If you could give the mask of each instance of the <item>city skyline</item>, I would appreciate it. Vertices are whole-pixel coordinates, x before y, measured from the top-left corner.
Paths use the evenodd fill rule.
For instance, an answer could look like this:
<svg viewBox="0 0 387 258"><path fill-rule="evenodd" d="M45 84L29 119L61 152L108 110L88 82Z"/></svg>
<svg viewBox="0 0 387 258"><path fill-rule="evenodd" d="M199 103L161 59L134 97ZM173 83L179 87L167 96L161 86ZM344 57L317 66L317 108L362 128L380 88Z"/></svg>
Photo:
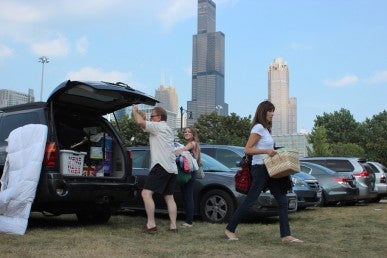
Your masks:
<svg viewBox="0 0 387 258"><path fill-rule="evenodd" d="M304 127L308 132L312 129L316 116L334 112L344 108L350 111L356 121L361 122L386 109L385 97L387 93L387 36L384 32L387 25L385 14L387 2L379 0L368 1L364 0L342 1L291 1L213 0L216 4L216 24L225 35L225 101L229 106L229 113L235 113L243 117L254 114L257 104L267 98L267 67L276 57L281 57L290 64L289 95L297 99L297 117L298 131ZM42 65L37 60L44 55L51 61L44 66L44 84L43 101L47 98L54 88L65 80L101 80L114 82L121 81L152 96L164 79L174 86L179 96L179 106L184 106L192 98L192 37L197 31L197 0L99 1L49 1L5 0L0 2L0 88L27 93L29 88L33 89L36 97L40 96Z"/></svg>

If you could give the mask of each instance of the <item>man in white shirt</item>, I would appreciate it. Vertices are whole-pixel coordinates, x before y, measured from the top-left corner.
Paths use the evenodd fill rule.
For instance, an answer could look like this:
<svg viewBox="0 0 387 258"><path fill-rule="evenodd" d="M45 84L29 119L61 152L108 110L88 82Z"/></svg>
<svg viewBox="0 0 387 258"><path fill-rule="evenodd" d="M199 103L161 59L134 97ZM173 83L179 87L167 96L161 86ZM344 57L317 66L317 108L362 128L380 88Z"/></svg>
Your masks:
<svg viewBox="0 0 387 258"><path fill-rule="evenodd" d="M150 150L151 158L151 170L147 178L141 193L146 211L147 215L147 223L142 232L153 234L157 232L157 229L155 219L155 204L153 199L153 195L155 192L163 195L167 205L170 222L169 232L177 233L176 221L177 213L177 209L173 194L177 177L177 172L176 157L174 153L174 139L172 131L166 122L167 118L167 112L161 107L154 107L151 112L150 121L146 121L143 115L139 113L137 105L133 105L132 109L134 118L137 123L144 131L149 133Z"/></svg>

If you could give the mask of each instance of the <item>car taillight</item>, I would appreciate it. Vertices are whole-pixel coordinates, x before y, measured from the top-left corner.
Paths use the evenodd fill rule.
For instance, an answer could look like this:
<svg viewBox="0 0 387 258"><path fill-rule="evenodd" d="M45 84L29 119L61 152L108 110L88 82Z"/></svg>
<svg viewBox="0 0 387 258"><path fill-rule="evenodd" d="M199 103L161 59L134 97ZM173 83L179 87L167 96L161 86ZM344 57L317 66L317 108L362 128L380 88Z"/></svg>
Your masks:
<svg viewBox="0 0 387 258"><path fill-rule="evenodd" d="M380 183L386 183L386 177L385 176L381 176L380 179Z"/></svg>
<svg viewBox="0 0 387 258"><path fill-rule="evenodd" d="M357 173L353 175L356 177L369 177L370 175L370 173L369 172L364 170L365 171L362 171L361 173Z"/></svg>
<svg viewBox="0 0 387 258"><path fill-rule="evenodd" d="M43 162L43 165L48 166L55 166L56 164L56 146L55 142L48 142L46 145L45 154Z"/></svg>
<svg viewBox="0 0 387 258"><path fill-rule="evenodd" d="M335 182L347 184L348 183L347 178L335 177L336 178L332 178L332 180L337 181Z"/></svg>
<svg viewBox="0 0 387 258"><path fill-rule="evenodd" d="M133 169L133 151L129 150L128 151L129 165L130 171L134 170Z"/></svg>

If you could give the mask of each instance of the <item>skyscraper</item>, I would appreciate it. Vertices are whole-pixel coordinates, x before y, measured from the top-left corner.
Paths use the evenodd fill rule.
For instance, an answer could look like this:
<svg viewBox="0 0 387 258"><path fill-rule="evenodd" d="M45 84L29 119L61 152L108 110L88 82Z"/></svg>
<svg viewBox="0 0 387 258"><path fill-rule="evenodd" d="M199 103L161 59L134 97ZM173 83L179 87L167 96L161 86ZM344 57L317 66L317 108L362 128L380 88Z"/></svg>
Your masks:
<svg viewBox="0 0 387 258"><path fill-rule="evenodd" d="M161 102L156 104L156 106L160 106L169 111L176 113L178 112L178 97L175 89L173 86L169 86L161 85L157 90L156 88L155 97L155 98L159 100Z"/></svg>
<svg viewBox="0 0 387 258"><path fill-rule="evenodd" d="M156 106L160 106L164 108L167 112L167 118L168 116L167 122L169 126L173 129L181 128L180 127L180 120L181 120L179 111L178 110L178 97L175 88L172 86L160 85L160 86L155 92L155 96L160 102L156 104Z"/></svg>
<svg viewBox="0 0 387 258"><path fill-rule="evenodd" d="M274 135L286 135L293 134L297 133L297 105L296 98L289 98L289 71L288 64L281 58L276 58L273 63L269 65L268 70L268 98L275 106L275 114L273 118L272 133Z"/></svg>
<svg viewBox="0 0 387 258"><path fill-rule="evenodd" d="M192 71L192 100L187 102L187 109L192 115L192 119L188 119L187 124L191 125L195 123L197 118L202 114L216 112L220 115L228 115L228 105L225 101L225 82L224 78L225 56L225 35L221 32L216 32L216 4L211 0L198 0L198 27L197 34L193 36L193 48Z"/></svg>

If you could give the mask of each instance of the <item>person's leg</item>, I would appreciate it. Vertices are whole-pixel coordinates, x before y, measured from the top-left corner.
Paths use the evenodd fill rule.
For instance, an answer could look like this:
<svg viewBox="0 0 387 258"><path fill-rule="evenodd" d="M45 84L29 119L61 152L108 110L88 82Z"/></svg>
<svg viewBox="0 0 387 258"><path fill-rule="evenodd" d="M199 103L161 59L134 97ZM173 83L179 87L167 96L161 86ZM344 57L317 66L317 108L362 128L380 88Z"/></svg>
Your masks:
<svg viewBox="0 0 387 258"><path fill-rule="evenodd" d="M169 217L170 219L170 229L176 229L177 208L177 207L173 196L174 195L165 195L164 198L167 205Z"/></svg>
<svg viewBox="0 0 387 258"><path fill-rule="evenodd" d="M264 166L258 165L254 165L251 170L252 178L252 183L249 191L245 199L241 205L237 209L234 213L229 222L226 228L225 235L230 239L236 239L235 230L246 211L252 206L254 202L262 191L266 186L268 181L268 175L266 170Z"/></svg>
<svg viewBox="0 0 387 258"><path fill-rule="evenodd" d="M157 163L151 170L144 184L143 189L141 193L147 215L147 229L156 227L155 216L155 204L153 198L153 193L163 193L164 189L167 185L170 175Z"/></svg>
<svg viewBox="0 0 387 258"><path fill-rule="evenodd" d="M175 202L173 194L175 189L176 184L177 174L173 174L165 172L167 176L167 181L166 185L162 194L163 194L165 201L167 205L169 217L170 219L170 229L174 231L175 232L177 232L176 226L177 210L176 202Z"/></svg>
<svg viewBox="0 0 387 258"><path fill-rule="evenodd" d="M148 229L156 227L155 218L155 206L153 198L153 191L145 189L143 189L141 193L145 208L147 216L147 225L146 225Z"/></svg>
<svg viewBox="0 0 387 258"><path fill-rule="evenodd" d="M295 243L303 243L304 241L296 238L291 235L291 232L289 224L288 215L288 202L286 194L286 186L283 185L284 181L281 182L283 183L270 183L271 187L270 188L271 193L273 194L279 206L279 220L280 234L282 241L282 242Z"/></svg>
<svg viewBox="0 0 387 258"><path fill-rule="evenodd" d="M270 190L273 195L275 198L279 206L278 208L279 210L279 220L280 234L281 238L291 235L288 217L288 202L286 194L281 188L282 186L278 184L274 183L275 184L271 184Z"/></svg>
<svg viewBox="0 0 387 258"><path fill-rule="evenodd" d="M191 179L185 184L181 186L181 191L184 199L185 215L185 223L189 225L193 225L194 211L194 188L195 178L195 174L193 174Z"/></svg>

